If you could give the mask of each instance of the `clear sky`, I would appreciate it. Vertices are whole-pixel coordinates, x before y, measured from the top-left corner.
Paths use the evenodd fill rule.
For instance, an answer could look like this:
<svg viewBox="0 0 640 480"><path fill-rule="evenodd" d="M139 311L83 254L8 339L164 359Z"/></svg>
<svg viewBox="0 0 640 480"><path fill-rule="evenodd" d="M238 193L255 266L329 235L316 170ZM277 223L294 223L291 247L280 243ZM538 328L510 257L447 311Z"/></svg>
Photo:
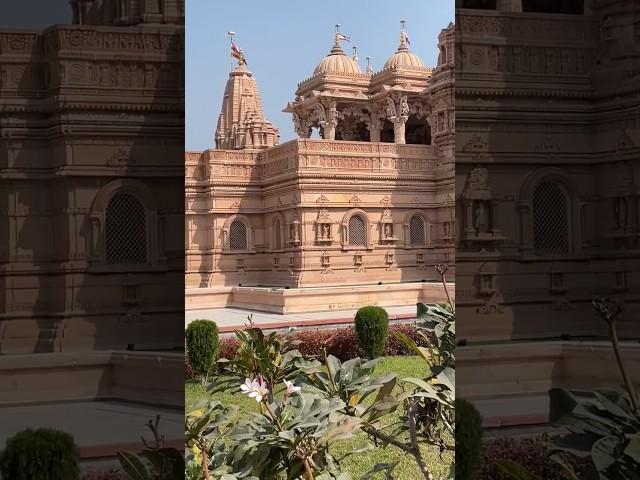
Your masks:
<svg viewBox="0 0 640 480"><path fill-rule="evenodd" d="M437 63L437 36L454 18L454 0L326 0L322 2L309 2L249 0L224 1L220 0L186 0L186 145L187 150L202 150L214 147L214 135L225 86L231 66L230 61L228 31L235 31L235 43L244 50L248 69L255 75L262 98L266 118L279 128L282 143L295 137L290 114L281 112L289 100L293 100L297 84L311 75L316 65L328 54L333 42L335 24L339 23L341 33L348 35L352 42L341 42L346 54L351 54L351 47L357 44L361 70L365 70L367 56L372 57L372 67L377 71L396 50L399 43L400 20L406 20L406 27L411 43L410 48L429 66Z"/></svg>

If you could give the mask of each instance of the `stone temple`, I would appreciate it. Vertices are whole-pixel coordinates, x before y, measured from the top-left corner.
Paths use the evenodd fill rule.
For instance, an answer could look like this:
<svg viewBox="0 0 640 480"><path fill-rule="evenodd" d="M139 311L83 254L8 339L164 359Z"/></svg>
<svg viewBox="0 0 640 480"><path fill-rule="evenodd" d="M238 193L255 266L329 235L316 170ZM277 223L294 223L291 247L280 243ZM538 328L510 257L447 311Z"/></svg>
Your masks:
<svg viewBox="0 0 640 480"><path fill-rule="evenodd" d="M283 111L291 113L297 139L279 145L279 131L264 116L257 81L241 59L230 73L215 134L215 149L186 152L186 309L231 306L281 313L355 308L366 304L404 305L444 298L434 264L454 264L454 199L454 27L451 23L438 37L439 58L436 67L428 67L409 47L407 32L400 31L400 43L377 73L369 65L363 73L356 59L342 51L339 32L326 57L319 62L310 76L299 83L293 98Z"/></svg>

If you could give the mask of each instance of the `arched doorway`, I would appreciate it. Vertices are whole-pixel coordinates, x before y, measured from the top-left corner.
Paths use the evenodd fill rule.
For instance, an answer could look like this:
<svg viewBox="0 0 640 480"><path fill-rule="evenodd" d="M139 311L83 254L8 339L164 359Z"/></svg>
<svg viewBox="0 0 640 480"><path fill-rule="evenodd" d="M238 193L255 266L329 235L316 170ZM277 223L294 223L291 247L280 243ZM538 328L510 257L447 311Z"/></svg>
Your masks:
<svg viewBox="0 0 640 480"><path fill-rule="evenodd" d="M407 144L412 144L431 145L431 130L425 118L421 118L413 114L408 119L405 125L405 140Z"/></svg>

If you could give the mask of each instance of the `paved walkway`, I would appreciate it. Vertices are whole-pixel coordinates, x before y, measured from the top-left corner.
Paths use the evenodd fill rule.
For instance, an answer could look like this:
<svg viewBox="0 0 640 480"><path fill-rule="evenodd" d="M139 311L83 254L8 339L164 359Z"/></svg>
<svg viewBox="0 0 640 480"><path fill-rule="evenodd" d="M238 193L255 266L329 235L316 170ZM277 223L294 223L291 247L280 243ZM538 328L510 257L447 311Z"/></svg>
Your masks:
<svg viewBox="0 0 640 480"><path fill-rule="evenodd" d="M320 312L284 314L252 311L245 309L227 307L223 308L192 310L185 311L185 326L195 319L204 319L216 321L221 333L230 332L237 328L242 327L248 322L247 318L251 313L254 324L266 330L293 327L304 327L342 325L352 323L358 309ZM416 310L416 305L385 307L391 320L407 320L415 318Z"/></svg>
<svg viewBox="0 0 640 480"><path fill-rule="evenodd" d="M0 451L4 449L5 441L19 431L29 428L52 428L64 431L73 436L79 448L81 458L85 459L115 456L116 450L133 450L138 451L142 449L141 437L152 441L152 433L145 424L160 414L159 431L165 435L166 446L182 449L184 438L184 411L117 401L79 401L57 403L0 407Z"/></svg>

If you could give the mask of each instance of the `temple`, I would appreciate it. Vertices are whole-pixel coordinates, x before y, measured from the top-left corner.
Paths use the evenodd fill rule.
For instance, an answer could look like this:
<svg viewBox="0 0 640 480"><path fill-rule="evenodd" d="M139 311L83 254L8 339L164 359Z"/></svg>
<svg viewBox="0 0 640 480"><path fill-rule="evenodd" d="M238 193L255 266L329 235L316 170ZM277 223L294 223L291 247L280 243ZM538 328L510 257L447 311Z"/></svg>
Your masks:
<svg viewBox="0 0 640 480"><path fill-rule="evenodd" d="M338 31L327 56L318 63L310 77L300 82L293 98L283 111L290 112L297 139L279 145L279 131L265 119L256 80L242 60L229 75L215 135L215 149L186 153L186 193L187 199L186 308L235 306L281 313L353 308L365 304L399 305L444 298L433 265L453 262L454 202L453 152L454 148L453 23L438 36L439 58L437 66L428 68L410 48L406 31L402 28L398 47L377 73L370 66L362 73L356 56L344 53Z"/></svg>

